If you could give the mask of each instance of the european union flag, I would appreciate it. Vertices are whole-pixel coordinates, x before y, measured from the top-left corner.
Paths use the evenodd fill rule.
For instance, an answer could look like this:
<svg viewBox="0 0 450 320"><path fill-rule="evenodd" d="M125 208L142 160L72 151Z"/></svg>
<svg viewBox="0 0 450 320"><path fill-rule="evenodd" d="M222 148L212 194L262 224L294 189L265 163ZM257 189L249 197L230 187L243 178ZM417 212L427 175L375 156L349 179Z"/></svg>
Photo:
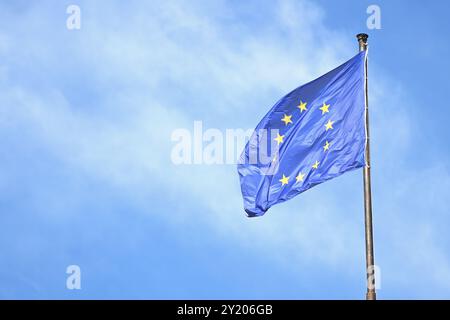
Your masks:
<svg viewBox="0 0 450 320"><path fill-rule="evenodd" d="M365 73L364 65L367 58L366 51L362 51L350 60L319 78L294 90L279 100L259 123L243 151L238 166L245 210L249 216L261 216L273 205L287 200L318 184L365 165L364 153L366 142L365 113Z"/></svg>

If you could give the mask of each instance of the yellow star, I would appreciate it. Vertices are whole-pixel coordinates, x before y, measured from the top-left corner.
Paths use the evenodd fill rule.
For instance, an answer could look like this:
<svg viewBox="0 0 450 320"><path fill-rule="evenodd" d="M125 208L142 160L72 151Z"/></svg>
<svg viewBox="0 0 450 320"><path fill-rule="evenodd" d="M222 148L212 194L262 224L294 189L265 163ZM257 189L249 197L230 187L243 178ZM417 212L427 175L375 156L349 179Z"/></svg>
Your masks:
<svg viewBox="0 0 450 320"><path fill-rule="evenodd" d="M327 140L326 143L323 147L324 151L330 150L329 149L330 144Z"/></svg>
<svg viewBox="0 0 450 320"><path fill-rule="evenodd" d="M307 109L306 107L307 103L305 102L300 101L300 105L299 103L298 108L300 109L301 113L304 111L308 110Z"/></svg>
<svg viewBox="0 0 450 320"><path fill-rule="evenodd" d="M327 131L334 128L333 127L332 125L334 124L334 121L328 120L329 121L325 124L326 130Z"/></svg>
<svg viewBox="0 0 450 320"><path fill-rule="evenodd" d="M300 172L297 176L296 179L297 182L303 182L305 174L304 174Z"/></svg>
<svg viewBox="0 0 450 320"><path fill-rule="evenodd" d="M319 161L316 161L312 167L314 169L318 169L319 163Z"/></svg>
<svg viewBox="0 0 450 320"><path fill-rule="evenodd" d="M277 133L277 137L273 140L277 141L278 145L283 142L284 135L279 135L279 133Z"/></svg>
<svg viewBox="0 0 450 320"><path fill-rule="evenodd" d="M286 123L284 124L287 125L290 123L292 123L292 119L291 121L292 115L289 116L285 114L283 118L280 120Z"/></svg>
<svg viewBox="0 0 450 320"><path fill-rule="evenodd" d="M322 111L322 115L329 112L329 109L330 105L328 105L324 103L323 102L323 106L320 108L318 108Z"/></svg>
<svg viewBox="0 0 450 320"><path fill-rule="evenodd" d="M289 180L289 177L286 177L283 173L283 175L282 179L279 180L282 184L283 187L284 185L288 184Z"/></svg>

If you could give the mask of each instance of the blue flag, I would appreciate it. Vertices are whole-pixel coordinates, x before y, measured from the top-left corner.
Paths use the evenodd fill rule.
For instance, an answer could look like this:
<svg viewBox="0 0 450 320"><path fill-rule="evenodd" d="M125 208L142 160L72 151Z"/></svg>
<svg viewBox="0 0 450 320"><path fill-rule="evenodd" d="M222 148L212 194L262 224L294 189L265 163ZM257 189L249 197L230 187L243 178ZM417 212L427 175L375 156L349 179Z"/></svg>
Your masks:
<svg viewBox="0 0 450 320"><path fill-rule="evenodd" d="M245 210L248 216L261 216L273 205L287 200L318 184L365 165L364 153L366 142L365 113L365 64L367 57L365 50L345 63L317 79L294 90L279 100L259 123L247 144L239 160L238 169Z"/></svg>

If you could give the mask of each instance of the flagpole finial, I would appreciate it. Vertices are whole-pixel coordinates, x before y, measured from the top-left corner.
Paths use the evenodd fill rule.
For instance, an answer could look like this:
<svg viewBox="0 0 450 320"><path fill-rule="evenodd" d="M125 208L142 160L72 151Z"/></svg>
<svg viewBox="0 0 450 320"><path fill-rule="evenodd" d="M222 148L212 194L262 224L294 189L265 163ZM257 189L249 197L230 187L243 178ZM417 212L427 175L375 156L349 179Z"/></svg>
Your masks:
<svg viewBox="0 0 450 320"><path fill-rule="evenodd" d="M362 33L360 33L356 35L356 36L358 40L359 46L360 51L365 51L367 48L367 44L368 34Z"/></svg>

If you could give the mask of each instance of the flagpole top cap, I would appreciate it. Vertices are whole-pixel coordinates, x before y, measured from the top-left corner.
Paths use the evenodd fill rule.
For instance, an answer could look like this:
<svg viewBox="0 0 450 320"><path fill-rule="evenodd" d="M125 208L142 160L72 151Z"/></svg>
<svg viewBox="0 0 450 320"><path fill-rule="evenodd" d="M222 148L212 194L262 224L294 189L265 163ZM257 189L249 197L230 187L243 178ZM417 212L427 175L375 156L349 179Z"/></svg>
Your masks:
<svg viewBox="0 0 450 320"><path fill-rule="evenodd" d="M359 46L359 51L363 51L367 50L367 44L368 34L362 33L358 33L356 37L357 37Z"/></svg>
<svg viewBox="0 0 450 320"><path fill-rule="evenodd" d="M367 35L369 34L364 33L360 33L356 35L356 36L358 40L359 41L363 41L363 43L367 43L367 40L369 36Z"/></svg>

